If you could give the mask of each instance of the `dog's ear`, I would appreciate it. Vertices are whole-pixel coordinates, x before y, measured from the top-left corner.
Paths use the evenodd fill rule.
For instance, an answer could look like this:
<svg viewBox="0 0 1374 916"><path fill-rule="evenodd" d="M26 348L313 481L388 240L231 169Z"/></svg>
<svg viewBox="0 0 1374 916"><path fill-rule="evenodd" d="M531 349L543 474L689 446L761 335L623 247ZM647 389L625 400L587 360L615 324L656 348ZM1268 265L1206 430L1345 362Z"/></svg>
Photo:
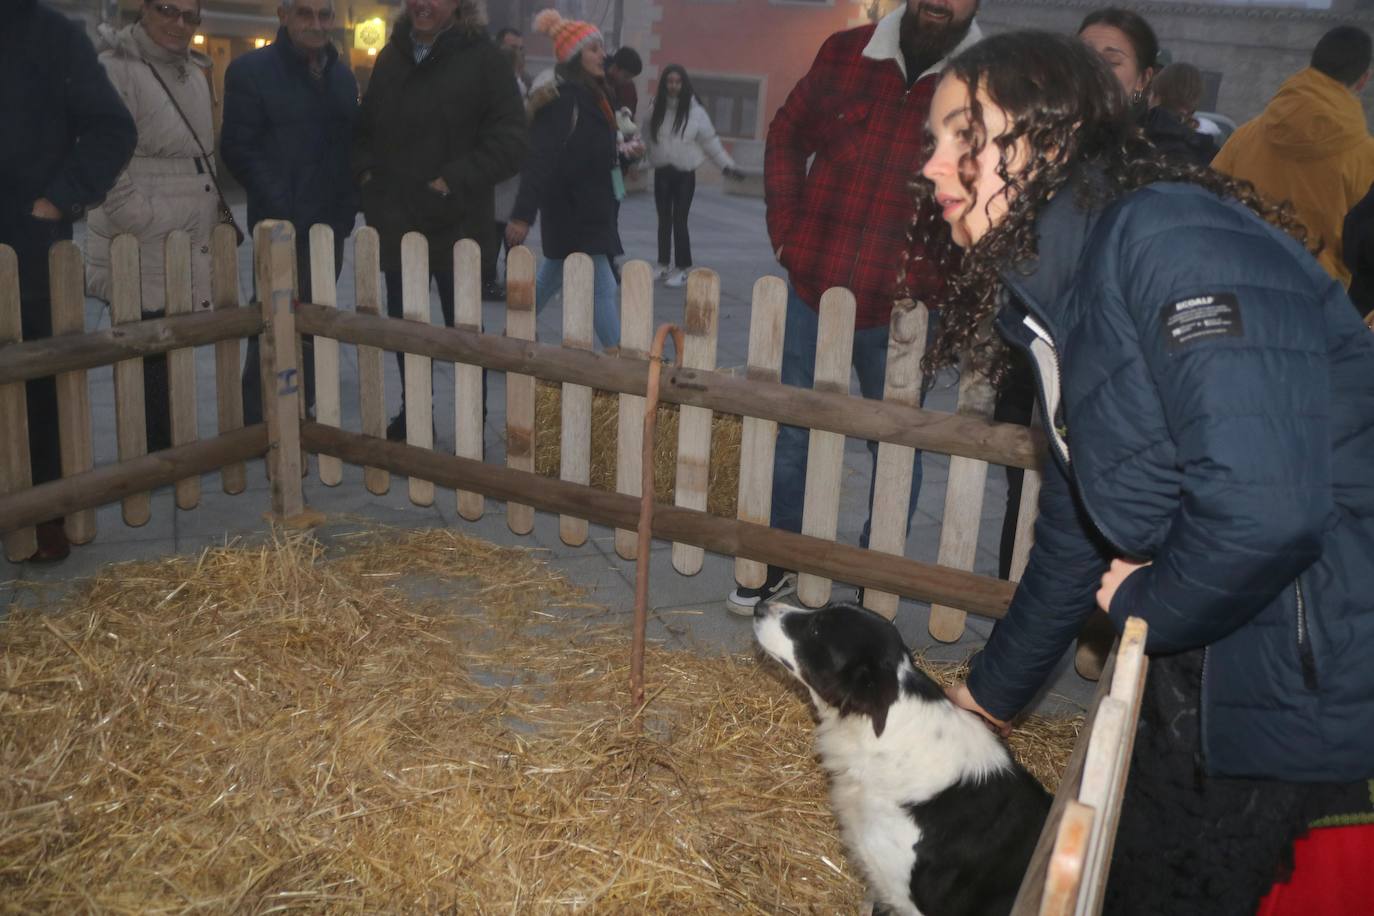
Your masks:
<svg viewBox="0 0 1374 916"><path fill-rule="evenodd" d="M889 709L898 697L898 681L895 672L885 665L869 660L855 661L846 667L842 674L845 691L845 700L840 709L842 714L856 714L868 716L872 723L876 737L880 738L884 732Z"/></svg>

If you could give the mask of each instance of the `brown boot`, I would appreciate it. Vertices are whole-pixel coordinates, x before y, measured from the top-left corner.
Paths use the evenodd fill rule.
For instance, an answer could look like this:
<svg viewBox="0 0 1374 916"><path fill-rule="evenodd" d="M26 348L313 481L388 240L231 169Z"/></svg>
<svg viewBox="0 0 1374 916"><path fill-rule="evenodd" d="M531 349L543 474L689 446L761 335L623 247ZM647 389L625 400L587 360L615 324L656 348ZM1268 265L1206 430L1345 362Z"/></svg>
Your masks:
<svg viewBox="0 0 1374 916"><path fill-rule="evenodd" d="M65 533L63 521L59 519L41 523L36 526L37 551L28 559L31 563L51 563L66 559L70 553L70 544Z"/></svg>

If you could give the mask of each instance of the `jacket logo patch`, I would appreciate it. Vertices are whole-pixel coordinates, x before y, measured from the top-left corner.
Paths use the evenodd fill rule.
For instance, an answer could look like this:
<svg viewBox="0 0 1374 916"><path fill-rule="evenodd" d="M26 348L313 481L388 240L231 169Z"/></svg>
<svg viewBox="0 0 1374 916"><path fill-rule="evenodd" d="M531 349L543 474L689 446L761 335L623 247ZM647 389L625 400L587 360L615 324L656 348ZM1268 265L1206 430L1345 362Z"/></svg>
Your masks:
<svg viewBox="0 0 1374 916"><path fill-rule="evenodd" d="M1186 298L1164 306L1161 312L1161 326L1169 353L1176 353L1193 344L1219 337L1244 337L1244 330L1238 299L1231 293L1207 293Z"/></svg>

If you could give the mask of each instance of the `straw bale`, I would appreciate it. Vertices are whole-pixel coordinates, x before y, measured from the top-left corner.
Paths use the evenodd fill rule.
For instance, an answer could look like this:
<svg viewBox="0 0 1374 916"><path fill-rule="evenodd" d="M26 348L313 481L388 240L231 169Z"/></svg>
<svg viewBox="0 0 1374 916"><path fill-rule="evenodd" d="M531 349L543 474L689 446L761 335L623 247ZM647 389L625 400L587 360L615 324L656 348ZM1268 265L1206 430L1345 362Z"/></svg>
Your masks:
<svg viewBox="0 0 1374 916"><path fill-rule="evenodd" d="M716 412L713 416L708 485L707 511L716 516L734 518L737 512L742 425L741 416ZM618 422L618 394L595 390L593 399L591 439L591 487L614 492L616 479ZM548 477L558 477L560 472L561 386L541 381L537 387L535 427L536 431L535 472ZM679 411L679 405L660 403L656 423L654 468L656 500L669 505L674 501Z"/></svg>
<svg viewBox="0 0 1374 916"><path fill-rule="evenodd" d="M529 553L440 530L362 533L325 546L305 535L275 535L267 544L218 547L195 557L120 565L78 586L55 608L11 610L0 636L0 912L239 912L802 913L855 911L863 895L836 837L821 771L813 758L808 707L772 667L750 658L709 658L649 647L649 701L642 710L628 707L628 623L587 602L578 588Z"/></svg>

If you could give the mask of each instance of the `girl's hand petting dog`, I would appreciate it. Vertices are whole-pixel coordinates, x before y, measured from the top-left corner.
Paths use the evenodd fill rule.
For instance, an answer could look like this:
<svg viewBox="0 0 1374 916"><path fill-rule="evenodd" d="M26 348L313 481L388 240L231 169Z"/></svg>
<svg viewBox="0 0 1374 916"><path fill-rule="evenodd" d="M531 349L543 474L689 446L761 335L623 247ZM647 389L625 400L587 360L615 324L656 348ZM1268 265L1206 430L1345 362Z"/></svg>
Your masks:
<svg viewBox="0 0 1374 916"><path fill-rule="evenodd" d="M953 686L945 689L946 696L957 706L974 713L981 717L990 728L1001 737L1005 738L1009 736L1012 730L1012 725L1008 722L997 718L986 711L974 698L963 681Z"/></svg>

